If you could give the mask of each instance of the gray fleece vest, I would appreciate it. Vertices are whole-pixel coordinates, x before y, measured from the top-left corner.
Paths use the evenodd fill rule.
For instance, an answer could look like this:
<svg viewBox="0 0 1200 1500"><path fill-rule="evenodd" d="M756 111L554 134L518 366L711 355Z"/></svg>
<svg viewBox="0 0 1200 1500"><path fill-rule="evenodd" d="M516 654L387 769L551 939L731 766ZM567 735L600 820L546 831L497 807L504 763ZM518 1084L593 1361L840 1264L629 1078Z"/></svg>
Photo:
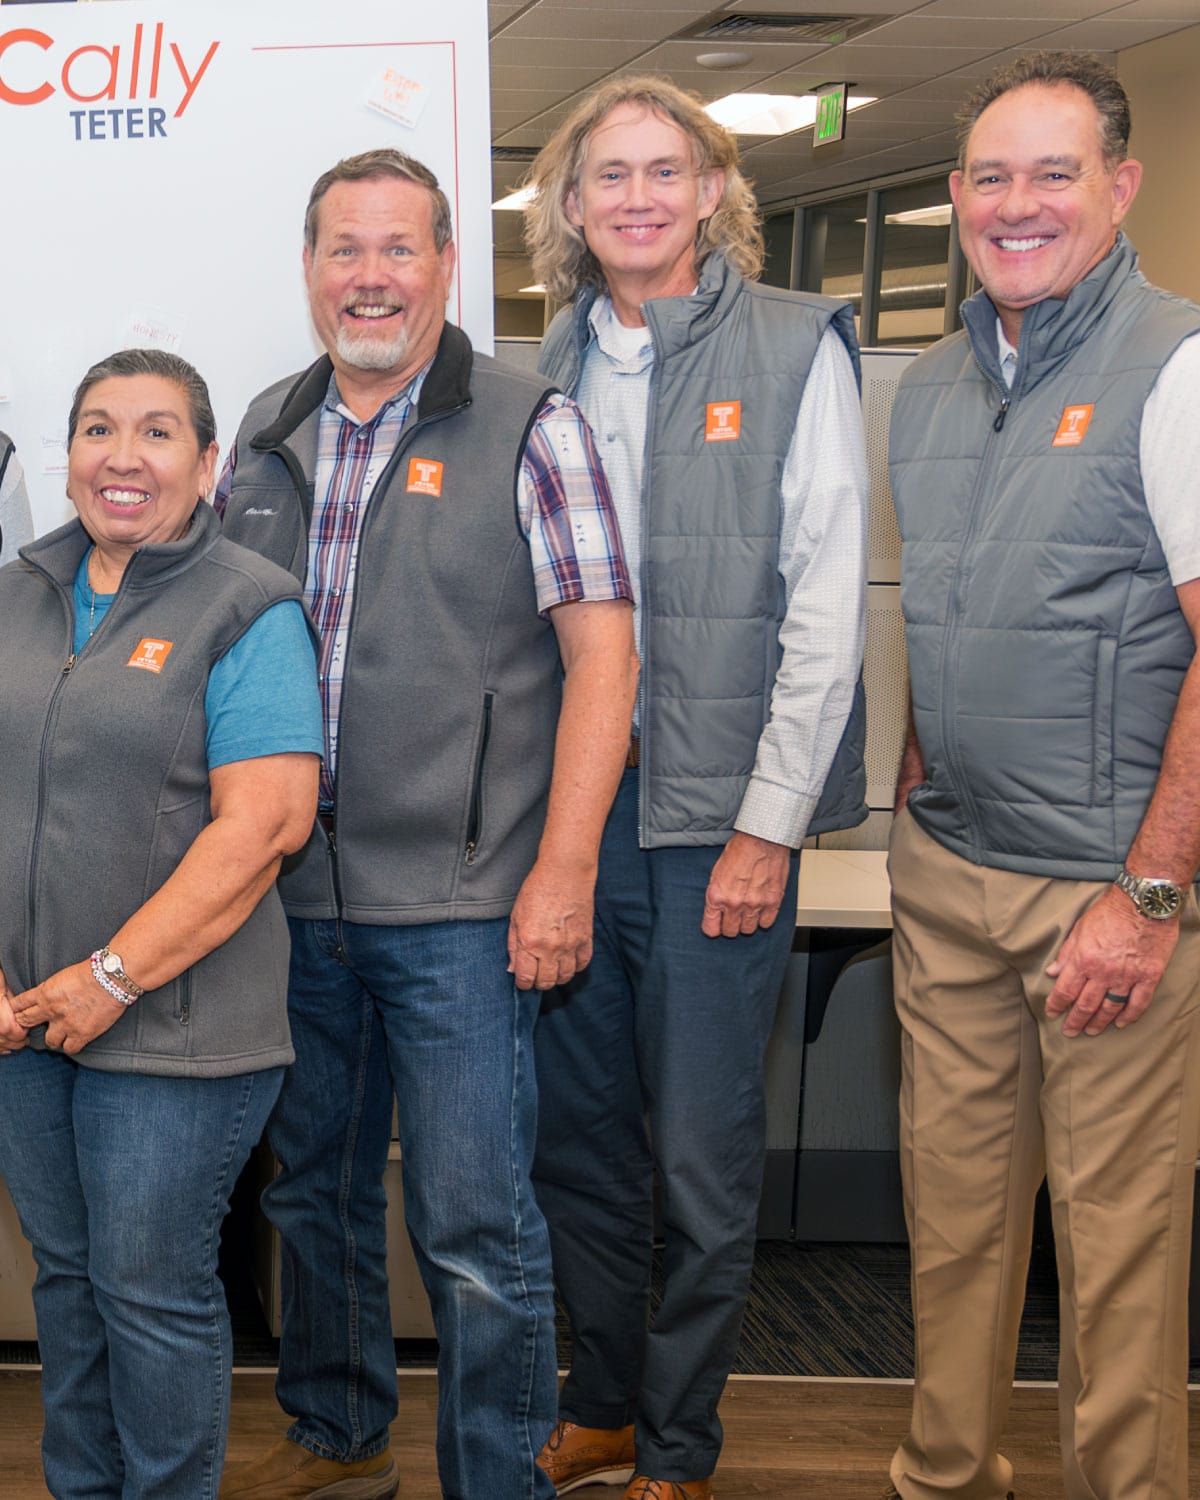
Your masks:
<svg viewBox="0 0 1200 1500"><path fill-rule="evenodd" d="M161 886L211 819L204 698L211 668L271 604L300 594L288 575L223 539L211 507L200 505L185 539L144 547L131 558L113 605L90 641L73 659L73 580L90 540L77 520L22 549L19 559L0 570L0 809L0 965L12 990L23 990L98 949ZM272 888L237 933L175 980L147 994L79 1054L80 1063L102 1070L163 1075L224 1076L263 1070L292 1060L286 1013L288 935L278 896Z"/></svg>
<svg viewBox="0 0 1200 1500"><path fill-rule="evenodd" d="M1162 367L1183 339L1200 330L1200 308L1150 287L1137 270L1133 247L1122 239L1064 300L1042 300L1024 314L1014 387L1005 388L997 360L994 306L982 292L963 306L966 328L921 356L902 378L891 420L892 482L904 545L902 589L915 721L928 779L908 802L919 824L942 845L977 864L1055 877L1110 880L1126 856L1152 793L1184 672L1195 650L1143 496L1138 447L1143 407Z"/></svg>
<svg viewBox="0 0 1200 1500"><path fill-rule="evenodd" d="M561 669L554 630L538 613L528 542L517 521L516 482L526 438L549 386L473 353L464 334L447 324L418 404L371 496L361 532L340 712L333 839L318 822L304 851L286 864L280 884L286 910L292 917L393 925L505 916L534 860L544 820L561 692ZM324 358L299 377L273 387L254 400L239 431L233 490L223 518L226 534L305 577L320 415L332 369Z"/></svg>
<svg viewBox="0 0 1200 1500"><path fill-rule="evenodd" d="M779 630L787 605L778 568L781 476L811 364L824 331L833 323L858 366L857 347L849 304L748 283L716 252L707 258L695 296L649 300L643 308L655 347L642 500L640 841L644 847L721 844L729 839L749 781L780 661ZM814 834L852 826L865 819L865 708L860 680L842 740L808 831ZM539 366L569 393L577 389L591 332L588 317L596 289L588 288L551 324ZM733 441L705 439L708 407L740 401L740 436Z"/></svg>

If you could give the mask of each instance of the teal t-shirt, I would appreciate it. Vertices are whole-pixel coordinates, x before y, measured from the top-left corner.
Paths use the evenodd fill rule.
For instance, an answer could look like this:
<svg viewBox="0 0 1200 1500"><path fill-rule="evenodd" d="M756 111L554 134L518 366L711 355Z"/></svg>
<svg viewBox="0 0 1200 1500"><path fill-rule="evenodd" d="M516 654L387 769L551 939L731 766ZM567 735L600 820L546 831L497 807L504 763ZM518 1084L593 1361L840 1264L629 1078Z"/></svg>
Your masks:
<svg viewBox="0 0 1200 1500"><path fill-rule="evenodd" d="M206 750L208 770L237 761L290 752L323 753L323 722L316 677L315 648L300 603L286 599L266 609L212 668L204 698L207 723ZM75 636L74 651L79 653L105 617L116 594L94 594L87 581L86 553L74 581Z"/></svg>

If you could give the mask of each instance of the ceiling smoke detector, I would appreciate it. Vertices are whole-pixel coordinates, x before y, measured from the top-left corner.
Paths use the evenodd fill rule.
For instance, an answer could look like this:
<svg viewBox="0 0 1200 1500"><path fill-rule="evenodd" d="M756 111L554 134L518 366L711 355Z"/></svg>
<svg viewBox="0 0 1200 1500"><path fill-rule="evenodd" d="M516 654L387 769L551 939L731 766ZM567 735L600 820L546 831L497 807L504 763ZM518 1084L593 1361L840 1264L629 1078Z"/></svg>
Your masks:
<svg viewBox="0 0 1200 1500"><path fill-rule="evenodd" d="M710 51L697 54L695 62L706 68L716 70L729 69L745 65L752 60L753 54L746 50L722 50L720 51Z"/></svg>

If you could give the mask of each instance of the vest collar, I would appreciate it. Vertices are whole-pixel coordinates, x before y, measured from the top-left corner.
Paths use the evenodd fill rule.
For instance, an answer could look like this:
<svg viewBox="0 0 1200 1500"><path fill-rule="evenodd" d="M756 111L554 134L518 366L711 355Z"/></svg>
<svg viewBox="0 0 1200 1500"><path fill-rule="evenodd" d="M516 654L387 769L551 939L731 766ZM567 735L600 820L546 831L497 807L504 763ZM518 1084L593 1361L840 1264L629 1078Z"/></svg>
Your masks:
<svg viewBox="0 0 1200 1500"><path fill-rule="evenodd" d="M656 362L700 341L720 322L741 290L742 278L726 261L722 251L712 251L706 258L701 269L696 292L685 296L649 299L642 308L654 342ZM579 290L572 307L573 348L577 366L567 386L573 388L584 352L596 336L588 321L600 288L590 283Z"/></svg>
<svg viewBox="0 0 1200 1500"><path fill-rule="evenodd" d="M1018 352L1018 365L1013 387L1014 395L1033 386L1055 370L1088 337L1107 314L1112 303L1131 279L1141 280L1136 252L1123 233L1119 233L1113 249L1063 299L1048 297L1030 307L1023 317ZM1000 370L995 329L997 308L983 289L962 304L960 312L977 362L992 382L1003 389L1005 383Z"/></svg>
<svg viewBox="0 0 1200 1500"><path fill-rule="evenodd" d="M659 358L666 358L701 341L723 320L742 287L742 277L727 263L721 251L713 251L704 260L695 292L685 296L653 299L643 305L643 312L651 330Z"/></svg>
<svg viewBox="0 0 1200 1500"><path fill-rule="evenodd" d="M421 391L418 414L421 418L469 404L473 350L467 336L453 324L445 323L437 350ZM333 370L332 361L325 354L300 375L286 395L278 416L250 439L250 447L256 451L270 451L285 443L308 418L319 412L324 402Z"/></svg>
<svg viewBox="0 0 1200 1500"><path fill-rule="evenodd" d="M194 510L188 532L174 542L149 544L135 550L122 579L122 587L144 588L168 581L190 567L209 552L220 538L220 522L208 502L201 502ZM20 549L20 557L64 589L71 589L80 562L93 541L77 518Z"/></svg>

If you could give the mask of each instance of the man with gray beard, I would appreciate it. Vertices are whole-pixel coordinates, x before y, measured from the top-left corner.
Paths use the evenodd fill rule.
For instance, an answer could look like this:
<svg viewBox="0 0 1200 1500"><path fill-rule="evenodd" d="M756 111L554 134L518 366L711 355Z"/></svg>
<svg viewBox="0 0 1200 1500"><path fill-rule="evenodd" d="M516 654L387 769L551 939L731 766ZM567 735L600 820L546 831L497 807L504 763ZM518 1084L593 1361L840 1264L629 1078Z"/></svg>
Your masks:
<svg viewBox="0 0 1200 1500"><path fill-rule="evenodd" d="M431 172L393 149L343 160L315 183L307 210L304 261L312 318L328 355L253 400L216 494L228 536L280 562L302 580L319 636L326 742L319 815L308 844L280 879L292 939L289 1010L296 1055L268 1133L281 1168L263 1203L283 1242L283 1322L277 1394L293 1421L286 1440L225 1475L221 1500L278 1500L325 1495L377 1500L394 1495L400 1479L388 1443L398 1398L386 1273L384 1175L396 1102L408 1226L440 1339L438 1468L444 1493L467 1500L554 1495L535 1460L555 1421L557 1397L549 1245L529 1184L536 1109L531 1037L541 990L566 981L591 958L593 893L600 837L626 754L636 673L630 588L607 486L585 421L551 386L478 355L444 315L455 263L448 204Z"/></svg>

